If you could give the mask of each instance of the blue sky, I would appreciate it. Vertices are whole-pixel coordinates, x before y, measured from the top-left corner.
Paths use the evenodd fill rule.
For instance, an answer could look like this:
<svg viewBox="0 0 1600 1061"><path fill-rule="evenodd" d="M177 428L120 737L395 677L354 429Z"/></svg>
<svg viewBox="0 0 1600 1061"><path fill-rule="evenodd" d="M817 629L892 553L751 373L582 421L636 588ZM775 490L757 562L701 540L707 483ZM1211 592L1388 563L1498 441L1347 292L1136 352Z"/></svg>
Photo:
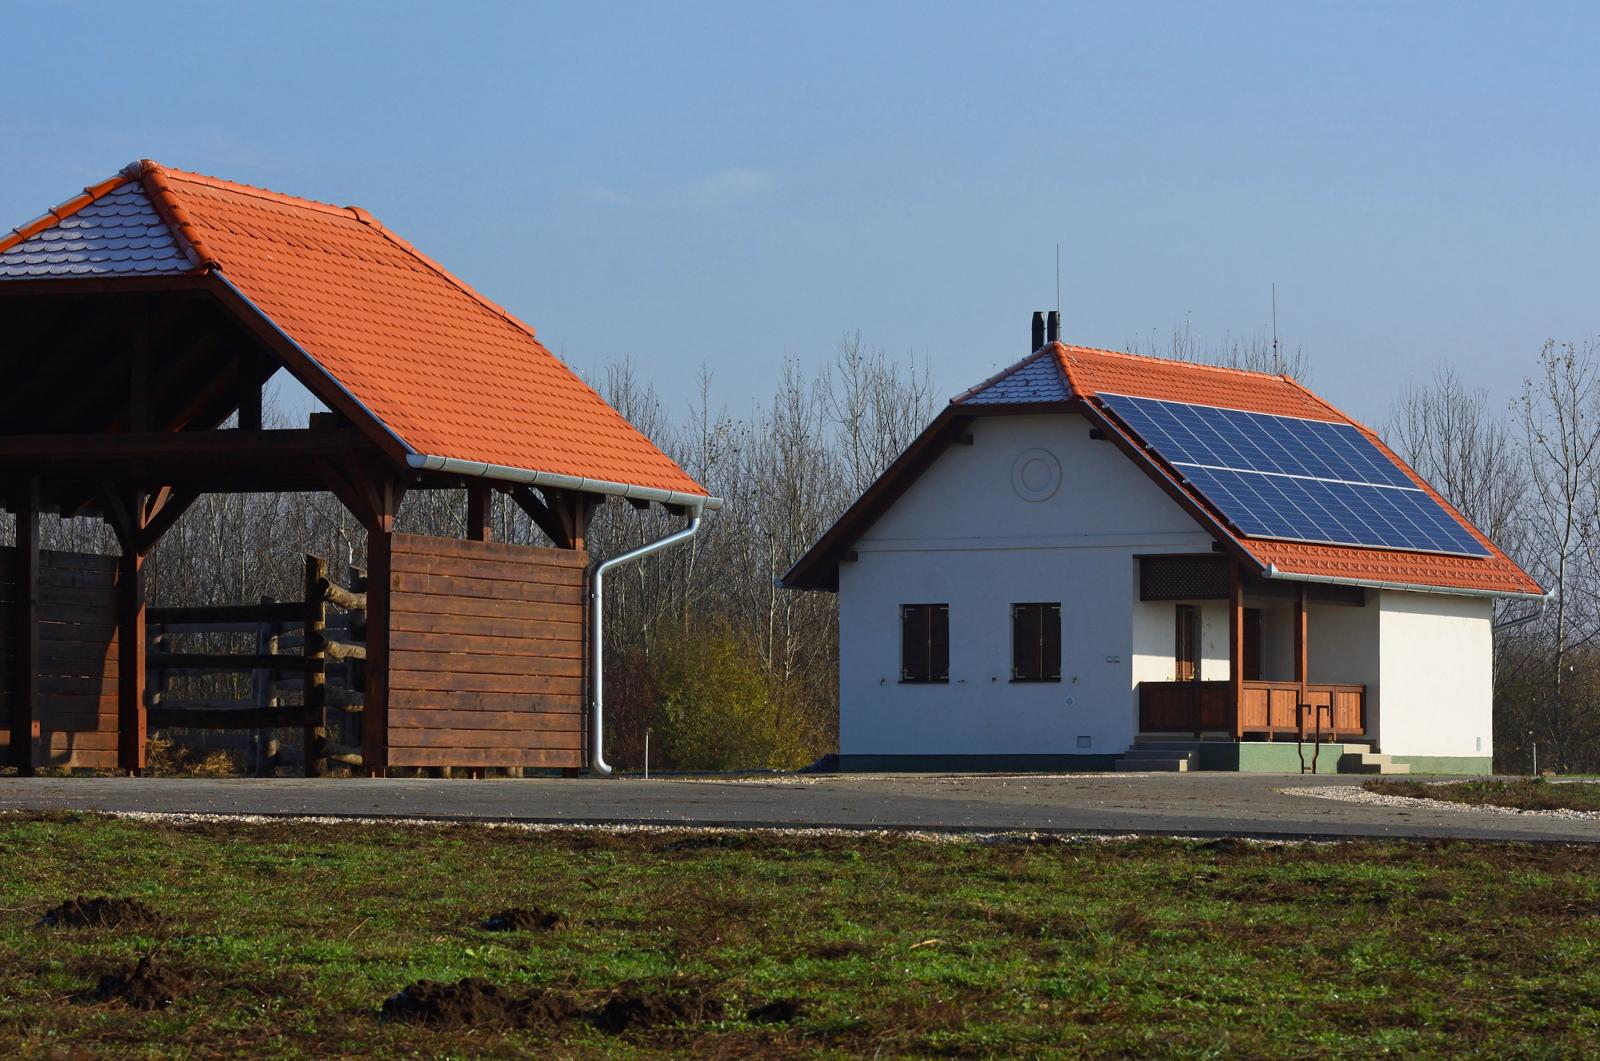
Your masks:
<svg viewBox="0 0 1600 1061"><path fill-rule="evenodd" d="M722 400L738 411L765 393L786 356L820 364L844 332L932 363L943 391L954 394L1025 352L1028 313L1055 300L1054 245L1062 243L1062 302L1069 341L1115 347L1161 340L1186 320L1201 338L1260 333L1269 326L1269 285L1277 283L1280 335L1311 352L1314 386L1358 416L1381 421L1395 387L1442 361L1509 401L1542 341L1599 334L1600 78L1594 56L1600 21L1594 5L1350 4L651 4L22 2L0 6L0 218L16 225L139 156L340 204L357 203L534 325L548 345L584 371L630 354L672 403L688 401L698 365L710 365Z"/></svg>

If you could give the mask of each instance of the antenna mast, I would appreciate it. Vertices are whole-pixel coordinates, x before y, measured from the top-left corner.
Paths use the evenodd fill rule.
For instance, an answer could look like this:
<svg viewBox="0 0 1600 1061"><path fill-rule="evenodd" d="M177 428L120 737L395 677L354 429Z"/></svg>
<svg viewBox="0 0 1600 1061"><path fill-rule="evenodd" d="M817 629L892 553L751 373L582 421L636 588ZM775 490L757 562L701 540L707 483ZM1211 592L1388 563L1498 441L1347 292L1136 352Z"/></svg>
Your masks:
<svg viewBox="0 0 1600 1061"><path fill-rule="evenodd" d="M1281 373L1283 366L1279 351L1276 309L1275 281L1271 285L1272 350L1274 370Z"/></svg>
<svg viewBox="0 0 1600 1061"><path fill-rule="evenodd" d="M1060 290L1060 244L1058 240L1056 244L1056 304L1055 308L1059 317L1061 307Z"/></svg>

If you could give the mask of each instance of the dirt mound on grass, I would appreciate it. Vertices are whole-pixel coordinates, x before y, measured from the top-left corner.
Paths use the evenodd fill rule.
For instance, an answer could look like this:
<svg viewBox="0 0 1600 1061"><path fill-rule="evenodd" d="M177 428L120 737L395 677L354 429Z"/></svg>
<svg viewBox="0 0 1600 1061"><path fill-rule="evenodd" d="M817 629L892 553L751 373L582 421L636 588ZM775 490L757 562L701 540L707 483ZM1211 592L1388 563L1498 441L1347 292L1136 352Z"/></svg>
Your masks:
<svg viewBox="0 0 1600 1061"><path fill-rule="evenodd" d="M102 897L88 898L67 899L49 910L40 918L39 925L49 927L83 928L157 928L164 922L162 916L141 901L135 899Z"/></svg>
<svg viewBox="0 0 1600 1061"><path fill-rule="evenodd" d="M471 977L452 983L417 981L384 1001L380 1013L381 1019L445 1028L525 1028L562 1022L582 1016L582 1008L576 1001L565 996L536 990L528 992L510 990L480 978Z"/></svg>
<svg viewBox="0 0 1600 1061"><path fill-rule="evenodd" d="M838 940L819 944L810 950L810 957L821 960L840 960L855 956L866 956L871 954L871 948L867 944L853 940Z"/></svg>
<svg viewBox="0 0 1600 1061"><path fill-rule="evenodd" d="M480 927L488 931L546 931L560 927L565 919L561 914L550 911L522 908L509 908L492 915L481 922Z"/></svg>
<svg viewBox="0 0 1600 1061"><path fill-rule="evenodd" d="M189 979L163 966L157 966L149 956L142 958L130 969L107 973L101 976L96 987L76 996L79 1001L94 1002L120 1001L134 1008L152 1010L167 1007L179 998L191 993Z"/></svg>
<svg viewBox="0 0 1600 1061"><path fill-rule="evenodd" d="M792 1021L803 1015L809 1004L806 1000L792 997L782 997L752 1008L747 1012L747 1020L758 1023L784 1023Z"/></svg>
<svg viewBox="0 0 1600 1061"><path fill-rule="evenodd" d="M720 1020L724 1014L723 1003L702 987L689 987L676 990L646 990L636 985L627 985L620 988L607 1000L594 1017L594 1024L603 1031L614 1034L666 1025L689 1024Z"/></svg>

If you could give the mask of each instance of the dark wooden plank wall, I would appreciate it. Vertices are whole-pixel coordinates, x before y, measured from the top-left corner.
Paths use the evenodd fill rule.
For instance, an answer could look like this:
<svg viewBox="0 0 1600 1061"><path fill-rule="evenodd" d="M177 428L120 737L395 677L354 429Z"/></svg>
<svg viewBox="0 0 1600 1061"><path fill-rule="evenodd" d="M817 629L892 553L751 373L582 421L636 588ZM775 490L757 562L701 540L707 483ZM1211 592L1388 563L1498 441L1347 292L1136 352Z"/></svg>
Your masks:
<svg viewBox="0 0 1600 1061"><path fill-rule="evenodd" d="M388 760L390 766L513 767L581 768L584 760L584 579L586 552L399 534L392 538Z"/></svg>
<svg viewBox="0 0 1600 1061"><path fill-rule="evenodd" d="M34 748L34 766L112 769L117 767L117 692L118 664L116 557L42 550L39 577L39 637L40 659L38 720L40 737ZM10 762L8 719L15 688L13 615L15 558L13 549L0 547L0 750L0 762Z"/></svg>

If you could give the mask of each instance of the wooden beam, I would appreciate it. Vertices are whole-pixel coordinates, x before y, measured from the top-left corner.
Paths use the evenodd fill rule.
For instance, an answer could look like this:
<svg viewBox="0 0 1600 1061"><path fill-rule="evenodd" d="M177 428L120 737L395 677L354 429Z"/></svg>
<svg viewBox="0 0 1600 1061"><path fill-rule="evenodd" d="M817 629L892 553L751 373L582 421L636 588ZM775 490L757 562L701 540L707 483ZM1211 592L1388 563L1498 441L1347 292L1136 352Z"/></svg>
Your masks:
<svg viewBox="0 0 1600 1061"><path fill-rule="evenodd" d="M169 487L160 487L146 504L137 538L140 551L147 552L153 549L160 539L182 516L199 497L198 491L175 491Z"/></svg>
<svg viewBox="0 0 1600 1061"><path fill-rule="evenodd" d="M1233 738L1242 741L1243 731L1242 696L1243 692L1243 619L1244 613L1241 572L1238 559L1230 561L1229 612L1229 648L1230 666L1229 677Z"/></svg>
<svg viewBox="0 0 1600 1061"><path fill-rule="evenodd" d="M24 470L42 465L100 470L96 477L105 477L106 466L126 466L133 463L182 466L196 462L212 468L222 465L350 457L375 452L357 431L332 432L291 429L259 432L164 431L119 433L0 435L0 468Z"/></svg>
<svg viewBox="0 0 1600 1061"><path fill-rule="evenodd" d="M316 707L316 717L308 717L303 721L302 740L305 777L326 776L326 767L322 754L326 739L326 720L323 711L324 700L322 696L326 672L325 633L327 613L323 584L327 581L328 563L323 557L307 555L305 559L304 590L304 633L302 653L308 666L304 680L305 703Z"/></svg>
<svg viewBox="0 0 1600 1061"><path fill-rule="evenodd" d="M491 516L492 510L492 489L487 481L479 479L468 483L466 501L466 536L468 540L486 542L492 540Z"/></svg>
<svg viewBox="0 0 1600 1061"><path fill-rule="evenodd" d="M9 734L13 763L20 776L33 776L33 728L38 716L40 650L38 613L39 593L40 537L39 533L40 485L37 477L30 477L19 491L14 507L16 535L15 592L12 659L14 681Z"/></svg>
<svg viewBox="0 0 1600 1061"><path fill-rule="evenodd" d="M550 539L558 547L569 547L566 526L543 498L526 485L519 484L510 488L508 493L511 498Z"/></svg>
<svg viewBox="0 0 1600 1061"><path fill-rule="evenodd" d="M363 768L369 776L384 776L387 770L388 756L388 721L390 614L394 512L379 513L367 526L367 658L364 665L365 675L362 723L362 748Z"/></svg>
<svg viewBox="0 0 1600 1061"><path fill-rule="evenodd" d="M238 383L240 388L239 403L237 414L237 429L247 431L260 431L262 427L262 398L263 384L247 368L242 368Z"/></svg>
<svg viewBox="0 0 1600 1061"><path fill-rule="evenodd" d="M146 633L145 554L139 551L134 537L143 530L143 526L133 526L129 541L125 542L117 573L119 662L117 682L118 696L118 764L121 769L135 776L144 770L146 761L147 714L144 699L146 679ZM135 492L125 508L132 513L143 515L145 499L141 492Z"/></svg>

